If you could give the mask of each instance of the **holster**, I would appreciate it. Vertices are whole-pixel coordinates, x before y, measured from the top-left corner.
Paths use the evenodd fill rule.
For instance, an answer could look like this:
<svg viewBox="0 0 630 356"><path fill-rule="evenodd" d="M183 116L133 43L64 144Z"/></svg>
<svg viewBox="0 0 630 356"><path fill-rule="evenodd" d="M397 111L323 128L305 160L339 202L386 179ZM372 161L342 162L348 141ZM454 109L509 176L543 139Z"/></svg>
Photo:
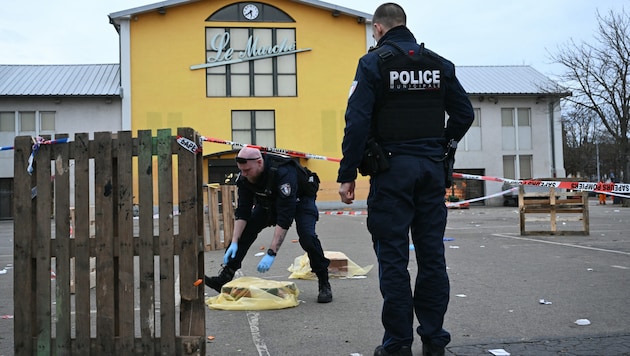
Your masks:
<svg viewBox="0 0 630 356"><path fill-rule="evenodd" d="M445 171L445 185L446 189L451 187L453 182L453 179L452 174L453 176L454 157L452 158L447 157L444 161Z"/></svg>
<svg viewBox="0 0 630 356"><path fill-rule="evenodd" d="M448 143L446 150L444 161L445 177L445 188L451 188L453 181L453 168L455 160L455 154L457 146L457 141L451 139Z"/></svg>
<svg viewBox="0 0 630 356"><path fill-rule="evenodd" d="M372 176L377 174L388 170L390 166L386 154L381 147L374 138L370 138L367 143L360 166L358 168L360 174L364 176Z"/></svg>

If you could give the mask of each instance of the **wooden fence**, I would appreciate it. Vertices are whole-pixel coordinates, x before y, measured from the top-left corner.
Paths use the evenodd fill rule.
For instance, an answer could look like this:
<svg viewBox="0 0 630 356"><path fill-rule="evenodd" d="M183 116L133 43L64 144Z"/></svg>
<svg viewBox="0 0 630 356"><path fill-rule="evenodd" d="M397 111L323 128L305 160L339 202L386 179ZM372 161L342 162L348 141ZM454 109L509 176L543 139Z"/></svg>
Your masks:
<svg viewBox="0 0 630 356"><path fill-rule="evenodd" d="M207 211L204 215L205 219L204 223L205 231L205 242L206 250L223 250L230 244L232 237L234 226L234 213L236 202L238 197L237 190L235 185L206 185L204 187L207 205Z"/></svg>
<svg viewBox="0 0 630 356"><path fill-rule="evenodd" d="M158 130L156 137L148 130L139 131L136 139L127 131L116 133L96 132L92 141L86 133L77 134L67 143L41 145L34 157L32 175L26 173L32 142L30 137L15 138L14 271L14 338L16 355L50 354L149 355L205 355L205 322L204 285L194 285L204 274L203 237L202 157L179 144L176 139L182 137L199 144L198 134L189 128L179 128L175 138L170 129ZM74 188L75 230L70 234L71 187ZM90 258L95 261L96 285L90 289ZM75 294L71 294L71 259L75 260L74 283ZM94 236L90 236L90 206L94 207ZM134 196L140 207L134 218ZM89 183L93 182L93 202ZM153 206L159 207L155 218ZM51 282L51 271L57 274Z"/></svg>

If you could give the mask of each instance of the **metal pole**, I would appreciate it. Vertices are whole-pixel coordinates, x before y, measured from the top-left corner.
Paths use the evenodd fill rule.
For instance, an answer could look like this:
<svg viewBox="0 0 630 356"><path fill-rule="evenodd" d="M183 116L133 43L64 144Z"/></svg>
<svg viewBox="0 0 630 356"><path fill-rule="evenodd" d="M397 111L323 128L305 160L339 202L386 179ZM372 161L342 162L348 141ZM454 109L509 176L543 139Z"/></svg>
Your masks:
<svg viewBox="0 0 630 356"><path fill-rule="evenodd" d="M595 138L596 152L596 161L597 167L596 165L597 173L597 181L599 182L601 181L600 174L600 169L599 150L599 146L597 141Z"/></svg>

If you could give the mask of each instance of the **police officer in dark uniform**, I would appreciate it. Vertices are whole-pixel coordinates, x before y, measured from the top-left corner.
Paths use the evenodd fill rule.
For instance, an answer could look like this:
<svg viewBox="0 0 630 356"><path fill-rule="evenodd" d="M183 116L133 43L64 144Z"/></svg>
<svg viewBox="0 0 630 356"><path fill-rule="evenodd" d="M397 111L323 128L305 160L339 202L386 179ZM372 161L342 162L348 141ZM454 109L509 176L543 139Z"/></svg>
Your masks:
<svg viewBox="0 0 630 356"><path fill-rule="evenodd" d="M300 184L300 180L305 178L297 163L288 158L280 157L270 154L263 155L257 148L245 147L239 151L236 159L237 165L241 172L237 180L238 197L232 241L224 256L224 265L219 275L205 278L205 284L219 292L223 285L232 280L236 271L240 269L247 252L263 228L276 225L270 247L256 269L263 274L270 269L292 223L295 220L300 245L308 255L311 268L318 278L319 286L318 303L327 303L332 301L332 293L328 273L329 260L325 256L314 228L318 219L318 210L315 203L317 188L311 189L307 182Z"/></svg>
<svg viewBox="0 0 630 356"><path fill-rule="evenodd" d="M411 355L414 310L420 325L417 330L421 338L423 355L444 355L445 347L450 341L450 335L443 327L450 289L444 254L443 236L446 224L447 210L444 200L446 183L445 160L448 142L459 141L473 122L474 114L469 98L457 79L454 64L420 45L406 26L406 14L398 4L386 3L377 8L373 17L373 32L378 45L360 59L348 101L345 117L346 125L342 146L343 156L338 173L339 191L342 202L349 204L354 200L355 182L358 168L367 166L361 173L370 175L367 224L379 265L380 290L383 297L382 322L385 330L382 344L376 348L374 355ZM418 273L413 291L410 285L410 276L407 269L409 260L409 230L414 245L418 267ZM445 126L445 111L449 117Z"/></svg>

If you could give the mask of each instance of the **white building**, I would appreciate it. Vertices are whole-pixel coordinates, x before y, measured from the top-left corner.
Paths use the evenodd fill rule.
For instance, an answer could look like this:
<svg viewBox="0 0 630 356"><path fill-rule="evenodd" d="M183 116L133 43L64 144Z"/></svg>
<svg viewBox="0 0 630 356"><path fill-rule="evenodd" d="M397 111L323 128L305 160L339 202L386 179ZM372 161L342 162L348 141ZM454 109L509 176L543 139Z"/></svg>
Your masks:
<svg viewBox="0 0 630 356"><path fill-rule="evenodd" d="M564 166L560 99L571 94L530 66L465 66L457 68L457 75L470 97L475 111L475 122L459 145L456 155L455 172L514 179L566 177ZM467 181L465 198L491 195L501 191L501 183ZM487 200L486 205L501 205L502 197Z"/></svg>
<svg viewBox="0 0 630 356"><path fill-rule="evenodd" d="M96 131L119 131L121 127L121 105L120 66L116 64L104 64L102 65L0 65L0 147L13 146L14 138L19 135L38 136L53 136L59 133L68 133L72 139L75 133L89 133L91 138ZM14 171L12 150L1 150L0 155L0 220L12 217L13 183Z"/></svg>

